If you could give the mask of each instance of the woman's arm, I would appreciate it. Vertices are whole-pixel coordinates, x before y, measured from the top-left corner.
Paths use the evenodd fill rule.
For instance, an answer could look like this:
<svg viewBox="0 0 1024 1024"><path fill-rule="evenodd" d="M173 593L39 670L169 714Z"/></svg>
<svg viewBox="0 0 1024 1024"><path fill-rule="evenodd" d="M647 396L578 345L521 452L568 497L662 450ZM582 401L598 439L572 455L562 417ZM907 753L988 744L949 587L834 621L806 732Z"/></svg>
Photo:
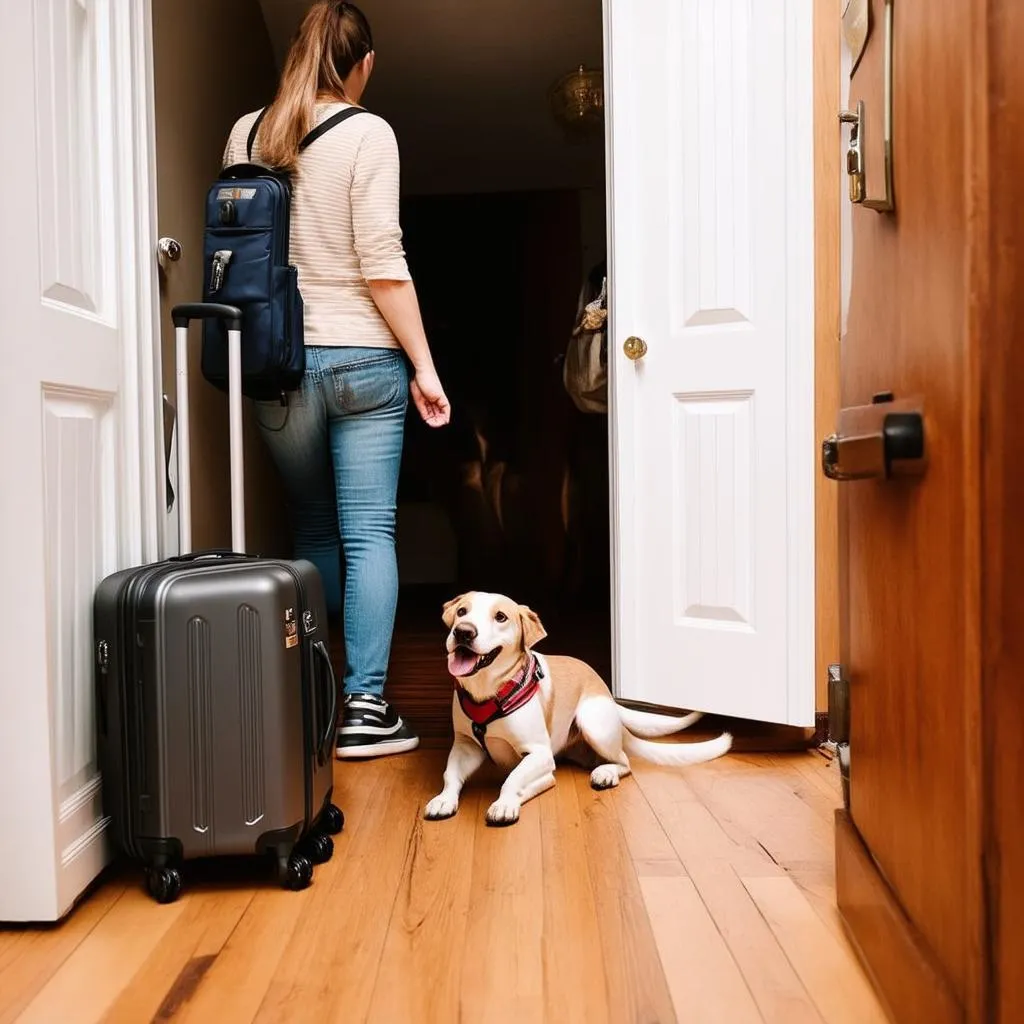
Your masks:
<svg viewBox="0 0 1024 1024"><path fill-rule="evenodd" d="M378 280L368 282L375 303L412 363L415 375L411 385L411 396L422 418L429 426L442 426L450 420L450 406L436 372L423 325L414 285L411 280Z"/></svg>
<svg viewBox="0 0 1024 1024"><path fill-rule="evenodd" d="M424 328L415 289L406 263L399 220L399 154L394 134L385 121L375 119L361 141L354 168L351 193L354 239L362 273L369 286L375 303L412 363L415 376L410 388L413 400L422 418L431 426L442 426L450 420L450 407L435 370Z"/></svg>

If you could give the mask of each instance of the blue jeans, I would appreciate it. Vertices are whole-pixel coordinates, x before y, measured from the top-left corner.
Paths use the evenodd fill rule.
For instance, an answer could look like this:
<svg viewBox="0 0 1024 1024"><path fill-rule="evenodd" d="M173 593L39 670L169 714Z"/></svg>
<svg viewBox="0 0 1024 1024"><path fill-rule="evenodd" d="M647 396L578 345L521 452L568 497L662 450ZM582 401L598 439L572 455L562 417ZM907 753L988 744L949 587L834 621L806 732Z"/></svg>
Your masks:
<svg viewBox="0 0 1024 1024"><path fill-rule="evenodd" d="M285 489L297 558L306 558L317 566L323 578L328 613L334 617L344 610L345 692L382 694L390 655L398 592L395 534L396 503L409 384L405 359L398 349L308 346L306 350L307 369L299 390L290 394L287 407L277 402L256 402L256 416ZM341 548L346 559L343 588L340 561Z"/></svg>

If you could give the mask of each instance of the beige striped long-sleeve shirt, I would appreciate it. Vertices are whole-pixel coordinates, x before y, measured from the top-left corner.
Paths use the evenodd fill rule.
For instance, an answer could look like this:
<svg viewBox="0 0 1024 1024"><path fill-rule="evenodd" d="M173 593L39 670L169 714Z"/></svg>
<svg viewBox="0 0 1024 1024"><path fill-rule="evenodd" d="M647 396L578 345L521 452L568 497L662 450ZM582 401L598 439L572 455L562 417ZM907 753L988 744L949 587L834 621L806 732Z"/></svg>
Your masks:
<svg viewBox="0 0 1024 1024"><path fill-rule="evenodd" d="M400 168L397 142L391 127L381 118L366 111L339 124L320 137L299 155L297 172L293 175L290 229L290 261L297 267L299 288L304 302L304 333L306 345L383 347L396 348L400 345L372 299L368 280L410 280L399 221L399 190ZM246 142L259 110L241 117L232 128L224 154L224 165L247 162ZM316 124L348 105L336 103L317 105ZM260 162L259 136L253 148L253 161Z"/></svg>

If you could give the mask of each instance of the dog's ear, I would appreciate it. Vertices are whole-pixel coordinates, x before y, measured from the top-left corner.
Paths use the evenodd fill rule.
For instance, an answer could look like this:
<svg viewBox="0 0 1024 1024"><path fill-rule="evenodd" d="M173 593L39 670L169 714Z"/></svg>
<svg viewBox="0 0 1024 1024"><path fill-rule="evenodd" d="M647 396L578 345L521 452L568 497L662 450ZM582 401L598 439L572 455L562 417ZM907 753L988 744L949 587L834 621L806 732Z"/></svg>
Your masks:
<svg viewBox="0 0 1024 1024"><path fill-rule="evenodd" d="M465 602L468 594L460 594L443 605L442 620L448 629L451 629L454 624L458 607Z"/></svg>
<svg viewBox="0 0 1024 1024"><path fill-rule="evenodd" d="M546 637L547 633L537 613L524 605L519 605L519 611L522 624L523 642L524 648L530 649Z"/></svg>

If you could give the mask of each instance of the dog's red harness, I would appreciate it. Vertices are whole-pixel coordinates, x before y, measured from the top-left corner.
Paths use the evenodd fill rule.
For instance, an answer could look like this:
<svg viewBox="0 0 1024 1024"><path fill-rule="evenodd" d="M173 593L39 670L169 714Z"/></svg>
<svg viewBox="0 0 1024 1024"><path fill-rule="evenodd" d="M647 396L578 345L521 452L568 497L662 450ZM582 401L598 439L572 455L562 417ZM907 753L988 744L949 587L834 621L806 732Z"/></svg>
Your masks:
<svg viewBox="0 0 1024 1024"><path fill-rule="evenodd" d="M487 726L498 719L506 717L527 703L535 694L543 677L543 671L537 658L531 653L522 670L512 679L501 687L494 697L478 703L456 680L455 687L462 710L471 721L474 737L486 752L486 746L484 741Z"/></svg>

